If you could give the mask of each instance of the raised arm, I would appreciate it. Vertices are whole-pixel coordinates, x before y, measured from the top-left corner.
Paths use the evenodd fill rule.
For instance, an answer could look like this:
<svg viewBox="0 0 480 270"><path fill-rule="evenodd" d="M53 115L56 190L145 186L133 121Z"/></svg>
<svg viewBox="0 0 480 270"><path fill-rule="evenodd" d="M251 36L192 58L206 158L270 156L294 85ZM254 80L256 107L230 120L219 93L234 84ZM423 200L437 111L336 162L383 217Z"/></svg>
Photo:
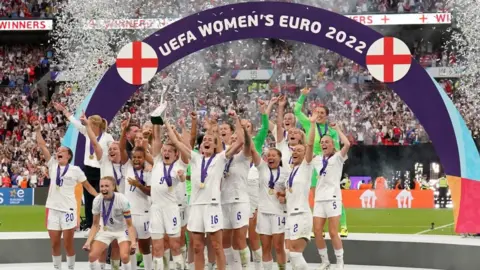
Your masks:
<svg viewBox="0 0 480 270"><path fill-rule="evenodd" d="M167 121L165 125L167 130L167 135L168 133L169 138L173 143L179 151L181 155L182 161L184 161L184 163L188 163L188 162L191 158L191 150L178 139L171 125Z"/></svg>
<svg viewBox="0 0 480 270"><path fill-rule="evenodd" d="M344 159L347 155L350 147L350 142L346 136L343 133L338 125L332 124L331 124L337 132L339 135L341 142L343 145L343 146L340 151L341 154Z"/></svg>
<svg viewBox="0 0 480 270"><path fill-rule="evenodd" d="M181 134L179 134L175 129L177 136L177 137L180 141L188 147L190 147L190 132L188 132L186 128L185 120L186 119L182 118L180 119L179 120L179 125L181 129Z"/></svg>
<svg viewBox="0 0 480 270"><path fill-rule="evenodd" d="M302 111L303 105L305 101L307 95L310 93L311 89L309 88L305 88L301 90L301 94L297 102L294 107L294 114L297 119L308 134L308 132L310 127L310 123L309 119Z"/></svg>
<svg viewBox="0 0 480 270"><path fill-rule="evenodd" d="M251 147L252 157L252 161L255 166L258 166L261 162L261 157L258 152L255 148L254 144L252 143Z"/></svg>
<svg viewBox="0 0 480 270"><path fill-rule="evenodd" d="M83 120L85 120L87 124L86 127L87 135L90 140L91 144L93 144L94 151L96 156L97 160L101 160L103 153L102 147L100 145L97 141L97 139L91 127L91 122L85 118L83 114L82 116Z"/></svg>
<svg viewBox="0 0 480 270"><path fill-rule="evenodd" d="M153 135L152 150L152 154L154 158L159 154L161 153L161 150L163 146L162 139L162 137L161 126L157 124L154 124L152 130L153 128Z"/></svg>
<svg viewBox="0 0 480 270"><path fill-rule="evenodd" d="M286 96L281 96L279 99L278 103L279 103L277 114L276 123L277 121L276 128L276 142L278 143L284 140L284 129L283 125L284 115L286 104Z"/></svg>
<svg viewBox="0 0 480 270"><path fill-rule="evenodd" d="M268 134L269 122L269 118L267 113L266 112L266 105L264 101L259 99L258 102L259 106L259 110L261 114L261 127L257 134L253 138L253 143L257 152L261 153L264 144Z"/></svg>
<svg viewBox="0 0 480 270"><path fill-rule="evenodd" d="M190 116L192 120L191 124L190 137L189 145L190 145L192 149L195 147L196 140L197 134L197 124L198 126L197 117L197 113L194 111L193 110L190 114Z"/></svg>
<svg viewBox="0 0 480 270"><path fill-rule="evenodd" d="M129 159L128 154L126 148L126 142L127 144L126 135L126 130L130 123L130 118L129 116L126 120L122 121L121 126L121 134L119 144L120 151L121 157L121 164L125 164Z"/></svg>
<svg viewBox="0 0 480 270"><path fill-rule="evenodd" d="M233 144L227 149L226 154L227 159L231 158L240 148L244 146L244 142L245 138L243 133L243 128L241 125L239 117L237 116L235 111L232 110L228 113L231 118L235 120L236 124L235 130L237 137L237 139L234 144Z"/></svg>
<svg viewBox="0 0 480 270"><path fill-rule="evenodd" d="M34 125L35 130L36 134L36 139L37 143L40 148L41 151L47 162L51 159L51 155L46 145L46 143L41 133L41 126L39 122L35 122Z"/></svg>
<svg viewBox="0 0 480 270"><path fill-rule="evenodd" d="M315 130L316 120L318 116L317 113L315 113L309 118L311 127L308 135L308 139L305 157L305 161L309 164L310 164L313 158L313 152L315 140L315 135L316 137Z"/></svg>
<svg viewBox="0 0 480 270"><path fill-rule="evenodd" d="M63 114L78 131L84 135L87 136L87 131L85 126L78 120L74 117L74 115L69 112L66 107L59 103L54 103L54 106L56 110L63 113ZM82 113L82 117L86 114Z"/></svg>

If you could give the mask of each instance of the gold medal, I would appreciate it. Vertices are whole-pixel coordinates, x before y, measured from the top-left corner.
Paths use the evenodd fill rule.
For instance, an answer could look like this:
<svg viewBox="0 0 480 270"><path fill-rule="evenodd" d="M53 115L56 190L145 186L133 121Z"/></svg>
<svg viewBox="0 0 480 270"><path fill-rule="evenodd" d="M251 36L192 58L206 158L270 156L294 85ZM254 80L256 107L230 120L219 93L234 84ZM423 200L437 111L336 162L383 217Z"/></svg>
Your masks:
<svg viewBox="0 0 480 270"><path fill-rule="evenodd" d="M173 190L173 186L171 186L168 188L169 192L172 192Z"/></svg>
<svg viewBox="0 0 480 270"><path fill-rule="evenodd" d="M290 164L290 168L293 169L294 167L294 165L292 164Z"/></svg>
<svg viewBox="0 0 480 270"><path fill-rule="evenodd" d="M94 155L89 155L89 159L91 159L91 161L94 157Z"/></svg>
<svg viewBox="0 0 480 270"><path fill-rule="evenodd" d="M105 225L103 228L104 231L107 231L108 229Z"/></svg>
<svg viewBox="0 0 480 270"><path fill-rule="evenodd" d="M59 190L60 190L60 186L56 185L56 189Z"/></svg>
<svg viewBox="0 0 480 270"><path fill-rule="evenodd" d="M205 184L204 183L200 183L200 187L201 189L205 188Z"/></svg>
<svg viewBox="0 0 480 270"><path fill-rule="evenodd" d="M291 194L293 191L293 190L290 186L289 191Z"/></svg>
<svg viewBox="0 0 480 270"><path fill-rule="evenodd" d="M272 195L274 194L274 189L269 189L269 194Z"/></svg>

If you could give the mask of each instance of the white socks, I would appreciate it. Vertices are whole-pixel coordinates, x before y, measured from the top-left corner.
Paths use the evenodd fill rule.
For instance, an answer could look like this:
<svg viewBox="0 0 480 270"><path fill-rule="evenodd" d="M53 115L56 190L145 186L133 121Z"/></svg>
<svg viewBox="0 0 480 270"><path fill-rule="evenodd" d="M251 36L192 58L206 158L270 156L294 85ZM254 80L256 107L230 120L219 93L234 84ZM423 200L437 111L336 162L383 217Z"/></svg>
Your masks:
<svg viewBox="0 0 480 270"><path fill-rule="evenodd" d="M173 256L174 269L177 270L184 270L184 260L182 255L181 254L179 255Z"/></svg>
<svg viewBox="0 0 480 270"><path fill-rule="evenodd" d="M190 270L195 270L195 266L193 261L192 263L189 263L188 268Z"/></svg>
<svg viewBox="0 0 480 270"><path fill-rule="evenodd" d="M180 250L181 253L184 260L184 265L188 264L187 263L187 255L188 257L187 250L187 246L185 245L181 247Z"/></svg>
<svg viewBox="0 0 480 270"><path fill-rule="evenodd" d="M248 247L248 246L244 249L239 251L235 251L239 254L240 258L240 260L242 267L242 269L246 269L248 270L249 268L250 263L251 259L250 251Z"/></svg>
<svg viewBox="0 0 480 270"><path fill-rule="evenodd" d="M272 270L273 264L273 260L266 262L262 262L263 269L266 270Z"/></svg>
<svg viewBox="0 0 480 270"><path fill-rule="evenodd" d="M163 258L154 258L153 261L153 270L164 270L164 265ZM146 268L146 263L145 266Z"/></svg>
<svg viewBox="0 0 480 270"><path fill-rule="evenodd" d="M233 253L234 252L232 248L233 247L228 247L230 248L224 248L223 250L225 255L226 261L227 268L228 267L232 267L234 262Z"/></svg>
<svg viewBox="0 0 480 270"><path fill-rule="evenodd" d="M305 259L304 258L302 253L298 252L291 252L290 255L291 259L292 267L297 270L308 270L308 265Z"/></svg>
<svg viewBox="0 0 480 270"><path fill-rule="evenodd" d="M164 250L163 260L164 266L165 269L169 269L170 259L170 249L165 249L167 250Z"/></svg>
<svg viewBox="0 0 480 270"><path fill-rule="evenodd" d="M74 270L75 266L75 260L76 256L74 255L72 256L68 256L66 257L67 263L67 269L70 270Z"/></svg>
<svg viewBox="0 0 480 270"><path fill-rule="evenodd" d="M130 260L130 262L126 264L124 262L123 266L123 270L132 270L132 263Z"/></svg>
<svg viewBox="0 0 480 270"><path fill-rule="evenodd" d="M130 255L130 262L132 270L137 270L137 258L136 254L132 254L134 255Z"/></svg>
<svg viewBox="0 0 480 270"><path fill-rule="evenodd" d="M120 260L111 260L111 269L114 270L120 270Z"/></svg>
<svg viewBox="0 0 480 270"><path fill-rule="evenodd" d="M153 269L153 262L152 255L151 253L149 254L142 254L143 258L144 266L145 270L149 270Z"/></svg>
<svg viewBox="0 0 480 270"><path fill-rule="evenodd" d="M261 270L262 264L262 252L261 248L257 250L254 250L253 253L253 259L255 267L255 270Z"/></svg>
<svg viewBox="0 0 480 270"><path fill-rule="evenodd" d="M106 263L102 262L97 263L100 265L100 270L105 270Z"/></svg>
<svg viewBox="0 0 480 270"><path fill-rule="evenodd" d="M322 248L324 249L318 249L318 252L321 258L322 263L330 263L329 261L327 248Z"/></svg>
<svg viewBox="0 0 480 270"><path fill-rule="evenodd" d="M89 270L97 270L98 261L94 261L96 262L89 262Z"/></svg>
<svg viewBox="0 0 480 270"><path fill-rule="evenodd" d="M63 269L62 268L62 257L60 256L52 256L52 258L54 269L59 270Z"/></svg>
<svg viewBox="0 0 480 270"><path fill-rule="evenodd" d="M338 264L342 264L344 263L344 259L343 258L344 252L343 247L342 249L336 250L334 250L334 251L336 258L336 263Z"/></svg>

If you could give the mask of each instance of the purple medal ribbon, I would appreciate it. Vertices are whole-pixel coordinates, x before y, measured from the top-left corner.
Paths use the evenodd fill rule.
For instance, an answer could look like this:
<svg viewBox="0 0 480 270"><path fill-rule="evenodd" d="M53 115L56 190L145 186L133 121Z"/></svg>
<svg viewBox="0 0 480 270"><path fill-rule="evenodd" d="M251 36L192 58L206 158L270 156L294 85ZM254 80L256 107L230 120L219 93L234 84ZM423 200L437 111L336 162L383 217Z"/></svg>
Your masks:
<svg viewBox="0 0 480 270"><path fill-rule="evenodd" d="M277 181L278 181L280 174L280 167L278 167L277 170L277 174L275 180L274 179L273 172L272 174L272 170L273 169L269 168L270 172L270 180L268 184L268 185L270 189L274 189L274 186Z"/></svg>
<svg viewBox="0 0 480 270"><path fill-rule="evenodd" d="M112 168L114 175L115 180L116 180L117 185L120 185L121 180L123 177L122 169L122 165L120 163L120 172L121 176L119 179L117 173L113 164L112 162Z"/></svg>
<svg viewBox="0 0 480 270"><path fill-rule="evenodd" d="M169 167L167 172L166 165L167 164L162 164L164 165L163 168L164 175L163 178L164 178L166 182L168 187L171 187L172 185L172 181L171 172L173 168L175 163L178 160L175 160Z"/></svg>
<svg viewBox="0 0 480 270"><path fill-rule="evenodd" d="M292 188L293 184L294 177L295 177L298 171L300 166L299 165L296 169L292 170L292 172L290 174L288 182L289 188Z"/></svg>
<svg viewBox="0 0 480 270"><path fill-rule="evenodd" d="M223 150L226 150L226 144L223 142L222 141Z"/></svg>
<svg viewBox="0 0 480 270"><path fill-rule="evenodd" d="M253 162L250 163L250 168L252 168L253 164Z"/></svg>
<svg viewBox="0 0 480 270"><path fill-rule="evenodd" d="M233 155L228 161L225 166L224 170L223 174L224 172L224 177L226 177L229 172L233 159Z"/></svg>
<svg viewBox="0 0 480 270"><path fill-rule="evenodd" d="M133 169L134 171L135 176L139 181L141 184L145 186L145 183L143 179L144 179L143 174L143 170L141 170L140 176L138 175L137 170Z"/></svg>
<svg viewBox="0 0 480 270"><path fill-rule="evenodd" d="M115 193L114 192L109 206L107 211L106 212L105 201L103 198L102 203L102 215L104 226L107 226L108 220L109 217L112 211L114 203L115 195Z"/></svg>
<svg viewBox="0 0 480 270"><path fill-rule="evenodd" d="M64 169L63 173L60 176L60 168L59 164L57 167L56 184L59 188L60 187L63 185L63 178L67 172L69 168L69 164L67 164Z"/></svg>
<svg viewBox="0 0 480 270"><path fill-rule="evenodd" d="M202 160L201 171L201 182L203 185L206 179L208 174L207 175L208 168L215 157L216 155L216 153L209 158L209 159L205 167L205 158L204 156Z"/></svg>
<svg viewBox="0 0 480 270"><path fill-rule="evenodd" d="M90 155L93 155L94 153L94 148L92 142L90 142ZM99 142L102 137L103 133L99 133L101 134L97 137L97 142Z"/></svg>
<svg viewBox="0 0 480 270"><path fill-rule="evenodd" d="M323 164L322 169L320 171L319 175L321 176L325 171L328 164L328 160L329 160L331 156L329 157L325 159L325 158L324 156L322 162Z"/></svg>
<svg viewBox="0 0 480 270"><path fill-rule="evenodd" d="M317 124L317 128L320 138L320 139L326 135L328 131L328 125L326 122L325 126L324 133L321 132L320 124Z"/></svg>

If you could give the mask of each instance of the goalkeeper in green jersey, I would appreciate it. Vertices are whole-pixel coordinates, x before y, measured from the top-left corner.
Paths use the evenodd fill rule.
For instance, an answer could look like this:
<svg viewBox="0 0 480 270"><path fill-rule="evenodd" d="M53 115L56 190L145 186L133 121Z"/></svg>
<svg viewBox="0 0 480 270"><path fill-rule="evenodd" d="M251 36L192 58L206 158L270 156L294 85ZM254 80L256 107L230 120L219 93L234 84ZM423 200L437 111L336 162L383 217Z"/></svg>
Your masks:
<svg viewBox="0 0 480 270"><path fill-rule="evenodd" d="M322 155L322 150L320 146L320 141L322 137L326 135L330 136L333 140L335 149L338 151L340 148L339 136L336 130L328 126L327 120L329 113L328 108L324 107L319 107L315 109L318 110L318 115L316 135L314 147L314 155ZM310 92L311 88L305 88L301 90L301 95L298 100L294 107L294 114L298 121L304 129L306 134L308 134L310 129L310 125L309 118L302 111L303 104L305 101L306 97ZM344 207L342 203L342 213L341 217L340 224L341 229L340 234L341 237L348 237L347 221L346 212ZM314 190L317 184L317 179L318 173L314 170L311 186Z"/></svg>

